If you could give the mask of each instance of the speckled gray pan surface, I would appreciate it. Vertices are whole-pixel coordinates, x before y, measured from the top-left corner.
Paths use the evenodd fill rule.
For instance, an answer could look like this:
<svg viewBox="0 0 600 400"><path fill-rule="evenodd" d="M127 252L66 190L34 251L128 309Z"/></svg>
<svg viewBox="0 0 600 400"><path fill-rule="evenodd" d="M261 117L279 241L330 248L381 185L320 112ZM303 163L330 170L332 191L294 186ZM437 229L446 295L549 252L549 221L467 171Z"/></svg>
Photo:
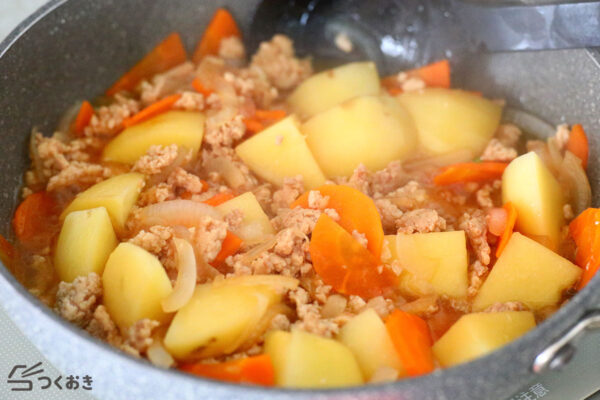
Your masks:
<svg viewBox="0 0 600 400"><path fill-rule="evenodd" d="M166 34L174 30L181 32L190 50L216 7L227 6L241 23L242 29L249 26L256 1L148 0L59 0L50 3L23 24L0 45L0 191L2 199L0 206L1 234L9 234L9 220L15 206L22 173L28 164L26 144L31 127L35 125L50 133L60 114L77 100L95 97ZM416 379L405 380L392 384L331 391L292 391L243 387L196 379L174 371L162 371L146 363L125 356L61 321L16 283L4 267L0 265L0 301L14 321L50 361L66 372L84 371L93 376L96 397L108 399L365 399L501 399L532 379L530 366L536 354L586 312L599 298L600 281L598 277L554 316L524 337L499 351L473 362ZM456 82L468 88L481 90L488 95L506 98L511 104L538 115L555 124L565 121L582 122L591 134L592 154L589 167L594 194L594 204L598 205L598 159L600 123L597 111L597 95L600 91L600 71L593 53L581 49L543 53L500 54L472 57L456 64Z"/></svg>

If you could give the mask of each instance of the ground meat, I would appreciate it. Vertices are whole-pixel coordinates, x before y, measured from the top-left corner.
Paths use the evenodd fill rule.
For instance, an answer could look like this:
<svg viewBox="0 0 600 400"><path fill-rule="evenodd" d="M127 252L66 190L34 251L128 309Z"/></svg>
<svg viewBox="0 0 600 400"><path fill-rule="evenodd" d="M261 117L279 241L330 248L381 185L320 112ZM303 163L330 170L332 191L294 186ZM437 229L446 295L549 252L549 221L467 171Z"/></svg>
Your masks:
<svg viewBox="0 0 600 400"><path fill-rule="evenodd" d="M272 188L271 184L267 183L258 186L252 189L252 192L261 206L263 210L267 212L271 209L272 199Z"/></svg>
<svg viewBox="0 0 600 400"><path fill-rule="evenodd" d="M484 266L478 259L469 267L469 285L467 291L468 297L473 298L478 292L480 288L484 281L484 279L490 269L486 266Z"/></svg>
<svg viewBox="0 0 600 400"><path fill-rule="evenodd" d="M339 332L339 326L334 322L332 320L323 318L320 311L321 307L315 302L309 302L310 297L307 291L300 287L291 291L288 294L290 300L296 307L296 313L299 319L292 325L296 328L299 329L322 336L328 337L332 337Z"/></svg>
<svg viewBox="0 0 600 400"><path fill-rule="evenodd" d="M73 161L56 175L52 176L49 180L47 185L46 190L50 191L54 191L70 187L76 187L79 191L84 189L109 177L111 173L110 169L104 167L98 164L94 164L78 161Z"/></svg>
<svg viewBox="0 0 600 400"><path fill-rule="evenodd" d="M394 232L396 229L396 221L402 217L403 213L396 205L386 198L373 200L378 210L381 217L383 228L385 232Z"/></svg>
<svg viewBox="0 0 600 400"><path fill-rule="evenodd" d="M226 62L233 63L233 65L239 65L245 59L246 55L244 45L240 38L235 36L231 36L221 40L219 47L218 56L226 61Z"/></svg>
<svg viewBox="0 0 600 400"><path fill-rule="evenodd" d="M501 187L501 180L496 180L491 184L486 184L476 191L476 200L479 206L480 206L484 209L486 209L494 207L494 199L499 198L499 194Z"/></svg>
<svg viewBox="0 0 600 400"><path fill-rule="evenodd" d="M241 210L237 209L235 209L225 215L223 219L227 224L230 231L234 231L238 230L241 226L244 218L244 214Z"/></svg>
<svg viewBox="0 0 600 400"><path fill-rule="evenodd" d="M374 173L371 179L371 190L375 197L379 195L385 195L389 193L408 182L408 176L404 170L400 161L392 161L383 169Z"/></svg>
<svg viewBox="0 0 600 400"><path fill-rule="evenodd" d="M472 210L465 213L459 218L459 228L465 231L471 246L476 255L477 259L486 267L490 262L491 249L487 241L487 222L485 213L481 210Z"/></svg>
<svg viewBox="0 0 600 400"><path fill-rule="evenodd" d="M144 354L153 342L152 334L155 328L156 328L161 324L157 321L146 318L138 321L128 329L126 344L132 347L140 354Z"/></svg>
<svg viewBox="0 0 600 400"><path fill-rule="evenodd" d="M192 236L192 243L197 251L201 254L206 262L212 261L220 251L223 240L227 234L228 223L218 220L208 216L204 216L198 225L190 229Z"/></svg>
<svg viewBox="0 0 600 400"><path fill-rule="evenodd" d="M515 301L510 301L512 302L495 303L485 309L484 312L492 313L496 312L515 311L526 311L529 309L525 305L519 302Z"/></svg>
<svg viewBox="0 0 600 400"><path fill-rule="evenodd" d="M96 338L103 340L114 346L120 347L123 342L123 340L117 327L110 316L104 305L100 305L93 311L93 316L86 328L86 331Z"/></svg>
<svg viewBox="0 0 600 400"><path fill-rule="evenodd" d="M352 237L362 246L366 248L368 244L368 241L365 234L357 231L355 228L351 233Z"/></svg>
<svg viewBox="0 0 600 400"><path fill-rule="evenodd" d="M280 208L289 208L293 201L301 195L304 191L303 178L300 174L299 176L293 177L284 178L282 187L273 193L272 197L271 210L276 214Z"/></svg>
<svg viewBox="0 0 600 400"><path fill-rule="evenodd" d="M290 322L288 316L284 314L277 314L271 319L270 324L268 330L289 330L290 326Z"/></svg>
<svg viewBox="0 0 600 400"><path fill-rule="evenodd" d="M292 209L284 208L279 209L278 215L271 220L273 227L278 231L287 228L291 228L296 229L308 236L312 231L317 221L321 214L320 210L307 209L299 207Z"/></svg>
<svg viewBox="0 0 600 400"><path fill-rule="evenodd" d="M102 295L101 278L95 273L88 274L90 275L77 277L72 283L64 282L60 282L56 296L56 302L54 308L59 315L69 321L81 327L85 327L92 318L95 309Z"/></svg>
<svg viewBox="0 0 600 400"><path fill-rule="evenodd" d="M271 107L279 98L279 92L276 87L272 86L265 71L257 66L250 66L250 67L237 71L237 74L227 73L223 77L234 87L235 91L248 100L254 105L260 108L267 109Z"/></svg>
<svg viewBox="0 0 600 400"><path fill-rule="evenodd" d="M133 166L132 170L148 175L158 174L164 169L171 165L178 157L178 149L177 145L173 144L168 146L154 145L149 148L144 156L140 157Z"/></svg>
<svg viewBox="0 0 600 400"><path fill-rule="evenodd" d="M163 182L156 185L148 188L142 191L138 199L137 204L140 207L145 207L145 206L169 200L175 200L175 194L173 186Z"/></svg>
<svg viewBox="0 0 600 400"><path fill-rule="evenodd" d="M392 300L384 298L383 296L377 296L370 299L366 304L365 308L370 308L374 310L382 318L386 317L396 308Z"/></svg>
<svg viewBox="0 0 600 400"><path fill-rule="evenodd" d="M396 75L396 79L402 90L404 92L416 91L424 89L426 87L426 83L418 77L413 76L409 76L406 72L401 72Z"/></svg>
<svg viewBox="0 0 600 400"><path fill-rule="evenodd" d="M428 201L427 191L416 181L409 181L408 183L385 196L401 210L406 211L413 210L422 207Z"/></svg>
<svg viewBox="0 0 600 400"><path fill-rule="evenodd" d="M312 69L309 59L302 60L295 58L295 55L292 41L286 36L277 34L270 41L261 43L257 52L252 58L252 65L258 67L264 71L272 84L279 89L288 90L292 89L312 73Z"/></svg>
<svg viewBox="0 0 600 400"><path fill-rule="evenodd" d="M480 158L485 161L502 161L506 162L511 161L517 157L518 153L516 149L512 147L506 146L499 140L495 138L492 138L483 152Z"/></svg>
<svg viewBox="0 0 600 400"><path fill-rule="evenodd" d="M181 167L177 167L169 176L167 180L167 184L171 185L174 189L181 189L190 194L196 194L201 193L205 190L205 186L201 179L197 176L193 174L188 172Z"/></svg>
<svg viewBox="0 0 600 400"><path fill-rule="evenodd" d="M521 129L513 124L507 123L505 124L500 124L497 129L495 136L502 145L509 147L513 147L517 144L522 133Z"/></svg>
<svg viewBox="0 0 600 400"><path fill-rule="evenodd" d="M235 142L239 140L244 136L246 129L243 120L242 115L237 114L229 118L224 117L222 114L216 114L208 118L205 123L205 131L203 141L213 146L219 146L230 147Z"/></svg>
<svg viewBox="0 0 600 400"><path fill-rule="evenodd" d="M129 242L143 248L149 252L157 256L167 271L170 278L175 279L177 273L176 266L176 249L173 241L174 235L173 228L159 225L155 225L146 230L142 230L137 233L137 235L130 239Z"/></svg>
<svg viewBox="0 0 600 400"><path fill-rule="evenodd" d="M446 220L440 216L437 211L430 209L418 209L404 213L396 222L397 232L406 234L436 232L444 231L446 228Z"/></svg>
<svg viewBox="0 0 600 400"><path fill-rule="evenodd" d="M157 101L168 95L190 86L195 74L195 68L193 62L185 62L163 73L155 75L150 81L143 81L140 85L140 99L144 105L148 105Z"/></svg>
<svg viewBox="0 0 600 400"><path fill-rule="evenodd" d="M308 207L312 209L322 210L326 208L330 199L330 196L323 196L320 191L316 190L311 190L308 195Z"/></svg>
<svg viewBox="0 0 600 400"><path fill-rule="evenodd" d="M371 193L370 174L368 170L365 165L361 163L356 167L348 181L346 182L343 180L339 182L339 183L348 185L368 195Z"/></svg>
<svg viewBox="0 0 600 400"><path fill-rule="evenodd" d="M122 130L123 126L122 124L123 120L139 112L141 108L139 102L118 94L114 96L115 102L110 105L97 108L88 125L84 130L84 134L89 137L92 136L113 136Z"/></svg>
<svg viewBox="0 0 600 400"><path fill-rule="evenodd" d="M188 111L203 111L207 105L205 99L204 95L200 93L188 91L184 91L179 99L174 103L173 108Z"/></svg>

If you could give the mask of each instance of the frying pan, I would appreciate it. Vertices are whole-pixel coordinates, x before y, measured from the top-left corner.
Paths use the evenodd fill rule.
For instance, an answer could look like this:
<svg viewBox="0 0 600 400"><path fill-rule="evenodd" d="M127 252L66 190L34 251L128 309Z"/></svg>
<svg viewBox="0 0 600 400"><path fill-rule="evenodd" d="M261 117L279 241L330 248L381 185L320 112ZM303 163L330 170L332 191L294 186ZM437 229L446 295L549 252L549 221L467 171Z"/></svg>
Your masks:
<svg viewBox="0 0 600 400"><path fill-rule="evenodd" d="M19 26L0 46L0 130L2 137L0 148L0 193L3 200L0 204L0 233L10 236L10 221L16 205L23 174L28 165L27 144L31 126L37 126L47 134L51 133L62 112L76 100L94 98L165 36L175 30L182 34L189 50L197 40L217 7L226 7L233 12L243 32L249 32L258 0L54 0L43 7ZM600 326L599 312L593 308L600 301L600 277L596 277L586 288L536 329L496 352L471 362L414 379L406 379L393 383L332 390L290 390L241 386L197 378L172 370L166 371L125 355L63 321L23 288L4 267L0 265L0 303L23 332L49 360L67 374L88 374L94 378L94 393L98 398L115 399L347 399L502 399L532 380L536 371L565 364L573 353L574 339L582 330ZM542 117L552 125L566 121L583 123L590 134L591 157L589 163L589 175L594 194L592 204L599 204L599 133L600 54L595 49L465 55L454 61L455 86L481 91L488 97L505 98L510 105Z"/></svg>

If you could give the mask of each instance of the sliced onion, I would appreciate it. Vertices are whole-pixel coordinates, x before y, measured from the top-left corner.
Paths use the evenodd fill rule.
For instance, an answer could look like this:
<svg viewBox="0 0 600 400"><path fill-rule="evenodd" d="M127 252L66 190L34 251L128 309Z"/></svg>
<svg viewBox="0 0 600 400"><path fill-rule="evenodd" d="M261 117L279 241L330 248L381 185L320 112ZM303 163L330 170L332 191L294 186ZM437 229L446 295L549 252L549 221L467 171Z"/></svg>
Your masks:
<svg viewBox="0 0 600 400"><path fill-rule="evenodd" d="M276 236L272 236L262 243L252 248L241 256L239 260L242 264L249 265L258 257L264 252L270 250L276 243Z"/></svg>
<svg viewBox="0 0 600 400"><path fill-rule="evenodd" d="M488 228L489 232L496 236L500 236L504 231L506 225L507 219L507 213L505 209L501 208L492 208L487 211L487 216Z"/></svg>
<svg viewBox="0 0 600 400"><path fill-rule="evenodd" d="M190 243L183 239L173 238L177 252L177 265L178 273L175 285L173 290L169 296L162 300L161 304L164 312L168 313L177 311L189 301L193 294L196 283L197 271L196 260L193 248Z"/></svg>
<svg viewBox="0 0 600 400"><path fill-rule="evenodd" d="M218 220L222 219L221 214L213 207L206 204L187 200L179 199L153 204L140 210L139 217L142 226L148 227L156 225L171 226L181 225L187 227L192 227L200 225L204 217L208 216Z"/></svg>
<svg viewBox="0 0 600 400"><path fill-rule="evenodd" d="M590 184L586 174L582 167L580 159L569 151L566 151L560 171L563 176L567 179L571 186L569 194L570 194L571 202L575 215L579 214L589 207L591 206L591 200L592 196Z"/></svg>
<svg viewBox="0 0 600 400"><path fill-rule="evenodd" d="M550 137L547 141L547 147L549 156L549 160L551 164L550 169L556 173L558 173L561 169L563 161L563 157L559 148L555 137Z"/></svg>
<svg viewBox="0 0 600 400"><path fill-rule="evenodd" d="M239 168L231 159L224 157L215 157L214 155L208 154L203 158L203 164L207 171L216 172L220 174L230 187L234 188L238 188L242 186L246 183L246 178Z"/></svg>
<svg viewBox="0 0 600 400"><path fill-rule="evenodd" d="M461 149L454 152L422 158L410 160L404 163L403 167L408 170L412 170L428 168L437 168L458 163L472 161L474 156L473 152L468 149Z"/></svg>
<svg viewBox="0 0 600 400"><path fill-rule="evenodd" d="M81 107L82 102L77 102L68 108L66 112L64 112L60 119L56 130L65 134L69 133L71 125L77 116Z"/></svg>
<svg viewBox="0 0 600 400"><path fill-rule="evenodd" d="M159 367L165 368L169 368L175 364L175 361L168 351L164 347L162 343L159 339L154 339L152 345L148 348L147 352L147 356L150 362L155 365Z"/></svg>
<svg viewBox="0 0 600 400"><path fill-rule="evenodd" d="M399 375L397 370L391 367L387 366L379 366L374 372L369 380L369 383L373 384L377 383L381 383L392 382L398 379Z"/></svg>

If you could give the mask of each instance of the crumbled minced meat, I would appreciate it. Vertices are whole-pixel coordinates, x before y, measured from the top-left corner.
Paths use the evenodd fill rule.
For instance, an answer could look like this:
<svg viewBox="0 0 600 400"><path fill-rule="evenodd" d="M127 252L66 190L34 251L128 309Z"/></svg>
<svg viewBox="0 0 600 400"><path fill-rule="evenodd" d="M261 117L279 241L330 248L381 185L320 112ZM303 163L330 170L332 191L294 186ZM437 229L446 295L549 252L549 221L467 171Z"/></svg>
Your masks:
<svg viewBox="0 0 600 400"><path fill-rule="evenodd" d="M516 301L511 301L509 302L499 303L495 303L485 309L484 312L492 313L496 312L515 311L526 311L529 309L525 305L520 302Z"/></svg>
<svg viewBox="0 0 600 400"><path fill-rule="evenodd" d="M362 246L366 248L368 244L368 241L365 234L357 231L355 228L351 233L352 237Z"/></svg>
<svg viewBox="0 0 600 400"><path fill-rule="evenodd" d="M489 270L488 266L484 266L479 260L474 261L469 268L469 285L467 291L468 297L473 298L478 292L484 281L484 279L487 274Z"/></svg>
<svg viewBox="0 0 600 400"><path fill-rule="evenodd" d="M196 194L201 193L205 190L205 186L201 179L197 176L191 173L180 167L177 167L169 176L167 180L167 184L171 185L174 189L182 189L190 194Z"/></svg>
<svg viewBox="0 0 600 400"><path fill-rule="evenodd" d="M181 97L174 103L173 107L176 109L188 111L202 111L206 108L207 103L203 94L195 92L189 91L185 91L181 93Z"/></svg>
<svg viewBox="0 0 600 400"><path fill-rule="evenodd" d="M129 239L129 242L138 246L157 256L171 279L175 279L177 274L176 259L176 249L173 241L174 235L173 228L159 225L155 225L146 230L140 230L133 238Z"/></svg>
<svg viewBox="0 0 600 400"><path fill-rule="evenodd" d="M343 178L336 178L336 183L341 184L345 184L354 188L366 194L375 198L379 198L385 195L389 195L394 190L408 183L408 176L399 161L391 161L385 168L372 174L363 163L359 164L355 169L349 179Z"/></svg>
<svg viewBox="0 0 600 400"><path fill-rule="evenodd" d="M295 58L295 54L292 41L287 37L283 35L275 35L270 41L261 43L257 52L252 58L252 65L260 68L265 72L269 80L276 88L286 90L292 89L309 76L312 74L312 68L309 60L302 60Z"/></svg>
<svg viewBox="0 0 600 400"><path fill-rule="evenodd" d="M327 208L330 198L329 196L323 196L320 191L316 190L311 190L308 195L308 207L312 209L316 209L321 210Z"/></svg>
<svg viewBox="0 0 600 400"><path fill-rule="evenodd" d="M381 217L382 223L383 228L385 232L392 232L396 230L396 221L402 217L403 213L392 201L387 198L382 198L380 199L375 199L374 202L378 210Z"/></svg>
<svg viewBox="0 0 600 400"><path fill-rule="evenodd" d="M81 327L85 327L92 318L95 309L102 295L101 278L95 273L88 274L90 275L77 277L72 283L60 282L56 296L56 302L54 308L59 315L69 321Z"/></svg>
<svg viewBox="0 0 600 400"><path fill-rule="evenodd" d="M436 210L430 209L419 209L405 212L396 222L397 232L406 234L419 233L439 232L446 230L446 220L440 216Z"/></svg>
<svg viewBox="0 0 600 400"><path fill-rule="evenodd" d="M197 250L203 257L206 262L212 261L217 255L220 252L223 239L226 237L228 225L227 222L218 220L208 216L204 216L198 225L190 229L192 236L191 242Z"/></svg>
<svg viewBox="0 0 600 400"><path fill-rule="evenodd" d="M237 209L234 209L223 217L224 222L226 222L230 231L234 231L238 230L241 226L244 218L244 214L241 210Z"/></svg>
<svg viewBox="0 0 600 400"><path fill-rule="evenodd" d="M152 332L161 324L157 321L145 318L134 323L128 330L126 337L126 344L135 349L138 353L143 354L153 344Z"/></svg>
<svg viewBox="0 0 600 400"><path fill-rule="evenodd" d="M112 136L120 132L123 127L122 122L127 118L135 114L140 111L141 107L139 102L118 94L114 96L115 102L110 105L97 108L88 125L84 130L85 136Z"/></svg>
<svg viewBox="0 0 600 400"><path fill-rule="evenodd" d="M289 298L296 307L296 312L299 319L292 325L296 328L325 337L332 337L339 332L339 325L330 319L323 318L321 314L321 306L315 302L309 302L309 295L307 291L300 287L294 290L293 290L288 293Z"/></svg>
<svg viewBox="0 0 600 400"><path fill-rule="evenodd" d="M246 129L241 114L236 114L235 116L228 118L219 113L206 119L205 126L205 131L203 141L212 146L223 146L228 147L239 140L244 136Z"/></svg>
<svg viewBox="0 0 600 400"><path fill-rule="evenodd" d="M306 235L311 234L317 221L321 214L320 210L307 209L299 207L293 209L285 208L278 209L278 215L274 218L271 221L274 228L279 231L285 228L294 228Z"/></svg>
<svg viewBox="0 0 600 400"><path fill-rule="evenodd" d="M133 166L132 170L148 175L158 174L164 169L172 164L178 157L178 146L174 144L167 146L154 145L149 148L144 156L140 157Z"/></svg>
<svg viewBox="0 0 600 400"><path fill-rule="evenodd" d="M111 170L98 164L93 164L80 161L73 161L58 173L50 178L47 185L46 190L51 191L55 191L61 189L75 186L80 190L84 189L105 179L109 178L111 174Z"/></svg>
<svg viewBox="0 0 600 400"><path fill-rule="evenodd" d="M272 198L271 210L276 214L279 209L284 208L289 208L293 201L301 195L304 192L303 179L301 175L294 177L284 178L282 187L273 193Z"/></svg>
<svg viewBox="0 0 600 400"><path fill-rule="evenodd" d="M175 199L175 194L173 186L163 182L162 182L154 186L149 187L142 191L138 198L137 205L140 207L144 207L153 204Z"/></svg>
<svg viewBox="0 0 600 400"><path fill-rule="evenodd" d="M245 48L241 39L235 36L231 36L221 40L218 53L219 57L227 61L232 61L239 62L244 60L246 56Z"/></svg>
<svg viewBox="0 0 600 400"><path fill-rule="evenodd" d="M419 208L425 205L428 199L427 192L417 181L410 181L404 185L385 196L402 211L407 211Z"/></svg>
<svg viewBox="0 0 600 400"><path fill-rule="evenodd" d="M403 92L419 91L425 88L427 84L423 80L418 77L413 76L409 76L406 72L400 72L396 75L396 79L400 85Z"/></svg>
<svg viewBox="0 0 600 400"><path fill-rule="evenodd" d="M106 341L112 345L119 347L123 343L123 339L116 325L110 316L105 306L103 305L98 305L93 312L93 316L85 330L93 336Z"/></svg>
<svg viewBox="0 0 600 400"><path fill-rule="evenodd" d="M501 180L496 180L489 184L484 184L481 188L477 190L475 194L478 205L484 209L486 209L494 207L494 198L499 198L500 191L501 187Z"/></svg>
<svg viewBox="0 0 600 400"><path fill-rule="evenodd" d="M516 149L512 147L505 146L499 139L492 138L484 150L480 158L485 161L502 161L506 162L511 161L517 157L518 153Z"/></svg>
<svg viewBox="0 0 600 400"><path fill-rule="evenodd" d="M508 123L500 124L496 131L495 136L502 145L509 147L513 147L517 144L522 133L521 129L515 125Z"/></svg>
<svg viewBox="0 0 600 400"><path fill-rule="evenodd" d="M490 258L491 250L487 240L487 222L485 213L481 210L472 210L462 215L459 220L459 228L465 231L470 244L478 259L485 267L489 264L491 259Z"/></svg>

